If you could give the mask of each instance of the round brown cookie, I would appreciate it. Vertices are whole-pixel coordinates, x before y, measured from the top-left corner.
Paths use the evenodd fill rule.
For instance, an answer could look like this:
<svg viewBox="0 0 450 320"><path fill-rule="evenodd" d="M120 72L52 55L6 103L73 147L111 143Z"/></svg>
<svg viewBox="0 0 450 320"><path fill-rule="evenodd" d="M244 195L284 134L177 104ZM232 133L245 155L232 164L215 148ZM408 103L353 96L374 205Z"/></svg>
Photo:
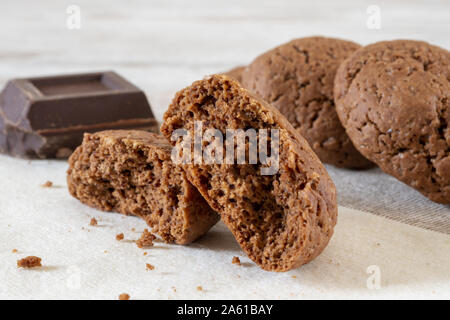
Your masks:
<svg viewBox="0 0 450 320"><path fill-rule="evenodd" d="M333 82L336 71L340 63L361 46L352 42L337 39L320 37L311 37L293 40L269 51L256 58L242 73L242 84L278 109L305 138L322 161L339 167L358 168L367 168L374 165L365 158L355 149L340 122L336 113L333 98Z"/></svg>
<svg viewBox="0 0 450 320"><path fill-rule="evenodd" d="M450 204L450 51L423 42L407 40L397 40L376 43L360 49L341 65L336 76L334 93L338 114L347 132L354 144L362 154L379 165L382 170L416 189L435 202Z"/></svg>
<svg viewBox="0 0 450 320"><path fill-rule="evenodd" d="M197 124L202 122L201 134L214 129L224 138L223 143L247 150L250 158L250 138L235 143L233 135L230 139L229 133L234 130L244 133L270 131L271 139L278 140L279 146L270 143L270 164L274 171L263 173L269 163L261 159L261 153L255 163L241 163L222 161L207 163L203 161L197 164L188 162L182 165L189 179L213 209L217 211L240 245L253 261L266 270L277 271L286 271L309 262L322 252L332 236L337 217L336 189L325 168L308 144L279 111L245 89L235 80L225 75L214 75L196 82L177 93L165 114L161 131L174 146L180 147L180 140L175 139L174 133L180 129L184 129L194 137ZM255 133L256 145L267 151ZM212 145L203 140L203 150L209 149ZM279 133L278 139L273 134L272 129ZM238 159L231 155L229 159ZM195 152L190 159L195 159Z"/></svg>

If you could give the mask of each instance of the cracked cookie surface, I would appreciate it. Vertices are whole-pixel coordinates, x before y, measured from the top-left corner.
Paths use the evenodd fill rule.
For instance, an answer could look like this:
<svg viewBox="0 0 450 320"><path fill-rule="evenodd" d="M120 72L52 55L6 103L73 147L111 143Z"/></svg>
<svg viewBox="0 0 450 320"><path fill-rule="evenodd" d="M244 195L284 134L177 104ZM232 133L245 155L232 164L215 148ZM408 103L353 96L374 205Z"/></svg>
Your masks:
<svg viewBox="0 0 450 320"><path fill-rule="evenodd" d="M374 165L365 158L355 149L340 122L335 110L333 95L333 83L335 74L340 63L361 46L350 41L321 37L311 37L293 40L269 51L256 58L242 73L242 84L278 109L304 137L322 161L340 167L356 168L358 169L370 167Z"/></svg>
<svg viewBox="0 0 450 320"><path fill-rule="evenodd" d="M341 65L336 75L334 93L337 112L348 134L359 151L369 159L379 165L382 170L414 188L435 202L446 204L450 204L450 55L448 50L419 41L405 40L395 40L376 43L360 49Z"/></svg>
<svg viewBox="0 0 450 320"><path fill-rule="evenodd" d="M270 142L271 150L279 150L278 169L274 174L263 175L260 170L265 166L260 159L254 164L250 164L248 160L242 164L232 163L185 164L184 168L190 181L194 184L213 209L217 211L242 248L254 262L266 270L275 271L286 271L309 262L322 252L332 236L337 217L336 189L323 165L308 144L279 111L255 96L230 77L223 75L213 75L178 92L165 115L161 131L175 145L181 141L172 140L172 135L176 130L183 129L192 134L198 120L203 124L203 133L210 129L218 129L224 137L227 131L232 129L245 131L251 129L279 130L279 146L274 148ZM245 140L239 147L249 150L251 143ZM227 145L236 143L227 139L224 146L220 146L219 150L225 151ZM212 145L205 142L204 151Z"/></svg>

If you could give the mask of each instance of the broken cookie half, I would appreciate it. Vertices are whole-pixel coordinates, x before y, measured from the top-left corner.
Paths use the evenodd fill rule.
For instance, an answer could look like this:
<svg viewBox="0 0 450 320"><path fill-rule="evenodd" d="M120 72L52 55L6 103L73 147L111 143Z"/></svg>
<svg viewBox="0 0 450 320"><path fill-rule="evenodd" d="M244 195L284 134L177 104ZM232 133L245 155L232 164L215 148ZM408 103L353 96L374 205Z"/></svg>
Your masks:
<svg viewBox="0 0 450 320"><path fill-rule="evenodd" d="M185 244L190 243L208 231L219 219L218 215L211 209L199 193L187 179L186 175L180 166L175 166L170 159L172 148L163 136L143 131L113 130L89 134L85 134L82 145L77 148L70 158L67 180L70 194L89 206L106 211L114 211L129 215L135 215L145 220L154 233L158 234L165 241L170 243Z"/></svg>
<svg viewBox="0 0 450 320"><path fill-rule="evenodd" d="M161 131L177 149L178 155L190 181L197 188L213 209L220 213L222 219L229 228L242 248L254 262L267 271L286 271L309 262L322 252L332 236L337 217L336 189L325 168L304 139L278 110L259 99L240 86L238 82L225 75L213 75L178 92L165 115ZM185 148L188 139L194 140L193 148ZM244 149L244 162L241 157Z"/></svg>

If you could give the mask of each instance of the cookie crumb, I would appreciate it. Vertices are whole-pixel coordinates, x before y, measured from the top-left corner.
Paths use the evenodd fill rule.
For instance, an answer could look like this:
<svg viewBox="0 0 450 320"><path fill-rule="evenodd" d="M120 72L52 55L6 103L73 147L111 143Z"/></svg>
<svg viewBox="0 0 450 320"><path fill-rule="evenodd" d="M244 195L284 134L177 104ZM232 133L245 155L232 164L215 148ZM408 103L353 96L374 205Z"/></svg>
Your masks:
<svg viewBox="0 0 450 320"><path fill-rule="evenodd" d="M203 291L203 290L202 286L197 286L197 290L199 291Z"/></svg>
<svg viewBox="0 0 450 320"><path fill-rule="evenodd" d="M147 254L147 252L144 252L143 255L146 256Z"/></svg>
<svg viewBox="0 0 450 320"><path fill-rule="evenodd" d="M156 268L154 266L148 263L146 265L146 269L149 270L153 270Z"/></svg>
<svg viewBox="0 0 450 320"><path fill-rule="evenodd" d="M122 233L116 235L116 240L119 241L123 240L124 238L124 234Z"/></svg>
<svg viewBox="0 0 450 320"><path fill-rule="evenodd" d="M98 224L97 220L94 218L92 218L90 222L90 225L93 226L97 226Z"/></svg>
<svg viewBox="0 0 450 320"><path fill-rule="evenodd" d="M34 256L29 256L27 257L26 257L17 261L17 267L20 268L30 268L41 267L41 258Z"/></svg>
<svg viewBox="0 0 450 320"><path fill-rule="evenodd" d="M13 253L17 253L19 251L17 249L13 249L12 252Z"/></svg>
<svg viewBox="0 0 450 320"><path fill-rule="evenodd" d="M40 186L44 188L49 188L53 186L53 182L51 181L46 181L45 183Z"/></svg>
<svg viewBox="0 0 450 320"><path fill-rule="evenodd" d="M130 299L130 295L126 293L123 293L119 295L119 300L128 300Z"/></svg>
<svg viewBox="0 0 450 320"><path fill-rule="evenodd" d="M157 239L156 238L155 236L148 231L148 229L144 229L144 230L140 238L136 241L136 245L140 248L150 247L153 246L153 240Z"/></svg>
<svg viewBox="0 0 450 320"><path fill-rule="evenodd" d="M232 260L232 264L235 264L240 265L241 263L239 257L235 256L234 256Z"/></svg>
<svg viewBox="0 0 450 320"><path fill-rule="evenodd" d="M298 277L294 275L290 277L294 278L292 279L296 279Z"/></svg>

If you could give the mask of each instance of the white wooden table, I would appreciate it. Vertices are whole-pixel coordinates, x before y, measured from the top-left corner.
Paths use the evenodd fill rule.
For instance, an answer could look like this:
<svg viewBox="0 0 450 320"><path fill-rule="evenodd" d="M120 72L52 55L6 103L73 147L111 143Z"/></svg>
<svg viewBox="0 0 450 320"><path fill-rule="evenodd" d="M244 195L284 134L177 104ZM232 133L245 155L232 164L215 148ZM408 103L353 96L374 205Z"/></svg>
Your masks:
<svg viewBox="0 0 450 320"><path fill-rule="evenodd" d="M0 298L117 298L118 294L126 291L134 298L386 298L394 297L450 298L450 270L448 219L439 220L433 232L342 207L338 226L330 245L319 258L305 267L283 274L277 274L261 271L246 258L224 226L220 224L196 244L186 247L160 245L145 258L132 242L117 243L115 233L124 232L128 240L139 236L131 228L141 231L145 226L141 221L112 214L105 214L85 207L69 196L65 186L65 163L58 161L22 161L0 155ZM294 38L317 35L345 38L364 44L386 39L406 38L423 40L450 49L450 2L446 0L417 1L340 0L314 1L263 0L243 1L179 0L137 1L42 0L38 1L0 1L0 86L11 78L85 71L115 70L129 79L146 92L156 115L160 120L174 92L207 74L223 71L235 66L247 63L263 51ZM42 256L45 268L35 271L17 270L15 264L18 257L32 254ZM81 29L68 29L68 5L77 5L81 13ZM366 10L375 4L380 11L380 29L367 28L367 19L374 16ZM381 269L381 289L370 288L370 265ZM55 181L57 188L43 190L38 186L47 180ZM245 265L240 268L230 264L234 255L240 256ZM344 182L347 175L342 171L331 171L334 178ZM91 216L99 218L100 228L87 227ZM155 272L145 271L145 262L155 264ZM201 293L194 288L201 284L205 290ZM12 248L18 248L19 254L12 254Z"/></svg>

